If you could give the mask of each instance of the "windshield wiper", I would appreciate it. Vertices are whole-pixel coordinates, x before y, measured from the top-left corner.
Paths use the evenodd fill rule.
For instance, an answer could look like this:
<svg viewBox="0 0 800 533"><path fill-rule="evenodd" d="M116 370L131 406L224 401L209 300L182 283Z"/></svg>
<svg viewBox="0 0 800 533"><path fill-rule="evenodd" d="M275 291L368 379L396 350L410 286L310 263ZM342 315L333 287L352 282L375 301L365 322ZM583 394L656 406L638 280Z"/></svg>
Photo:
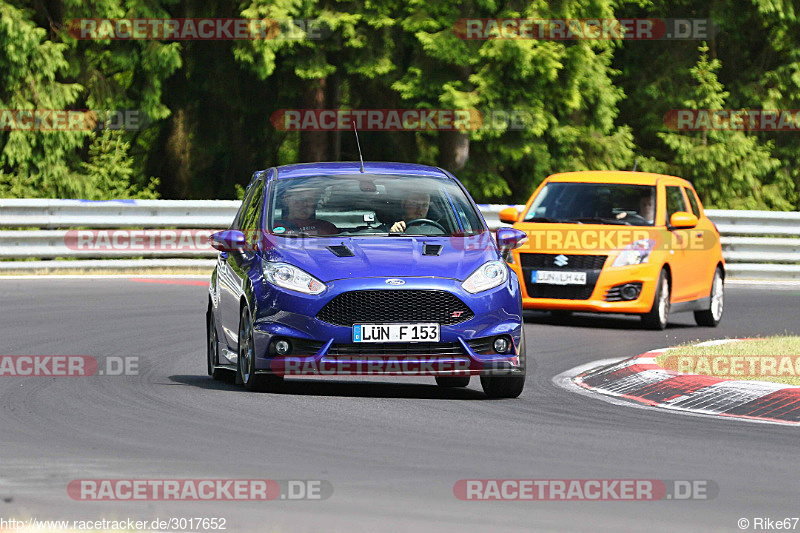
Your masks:
<svg viewBox="0 0 800 533"><path fill-rule="evenodd" d="M581 217L583 218L572 219L578 222L585 223L598 223L617 225L632 225L628 222L623 220L611 218L597 217Z"/></svg>

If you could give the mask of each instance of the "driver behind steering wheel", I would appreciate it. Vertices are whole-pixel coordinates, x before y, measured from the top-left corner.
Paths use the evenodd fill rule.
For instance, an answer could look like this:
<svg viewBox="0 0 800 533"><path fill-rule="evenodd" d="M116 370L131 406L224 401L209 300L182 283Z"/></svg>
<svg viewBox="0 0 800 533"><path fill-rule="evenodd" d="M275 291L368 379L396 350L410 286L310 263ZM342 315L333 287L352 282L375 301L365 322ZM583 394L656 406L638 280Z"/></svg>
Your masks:
<svg viewBox="0 0 800 533"><path fill-rule="evenodd" d="M407 221L427 218L430 205L430 194L423 192L413 192L401 201L402 216L402 220L395 222L390 228L390 233L400 233L405 231L407 226Z"/></svg>

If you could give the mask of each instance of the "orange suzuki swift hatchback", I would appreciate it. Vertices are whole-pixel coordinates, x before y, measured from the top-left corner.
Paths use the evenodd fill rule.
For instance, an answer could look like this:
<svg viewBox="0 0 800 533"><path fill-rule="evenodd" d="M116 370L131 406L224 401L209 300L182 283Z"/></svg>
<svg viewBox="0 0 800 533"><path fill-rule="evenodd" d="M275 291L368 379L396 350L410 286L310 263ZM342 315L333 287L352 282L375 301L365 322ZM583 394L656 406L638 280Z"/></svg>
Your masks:
<svg viewBox="0 0 800 533"><path fill-rule="evenodd" d="M654 329L666 328L669 312L693 311L697 324L716 327L723 314L725 267L717 228L705 215L700 201L691 183L677 177L639 172L607 171L585 171L556 174L547 178L533 193L522 214L512 207L501 211L500 220L528 233L527 243L508 254L508 263L521 280L523 308L549 310L556 315L568 315L572 311L639 314L645 326Z"/></svg>

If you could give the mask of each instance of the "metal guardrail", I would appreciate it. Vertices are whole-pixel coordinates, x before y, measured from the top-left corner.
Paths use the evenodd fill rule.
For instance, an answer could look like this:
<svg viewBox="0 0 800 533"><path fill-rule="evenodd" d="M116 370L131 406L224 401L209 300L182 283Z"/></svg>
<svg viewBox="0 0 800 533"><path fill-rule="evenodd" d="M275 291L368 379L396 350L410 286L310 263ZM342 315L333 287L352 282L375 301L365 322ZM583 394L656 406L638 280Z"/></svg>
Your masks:
<svg viewBox="0 0 800 533"><path fill-rule="evenodd" d="M189 228L224 228L229 226L241 202L237 201L211 200L123 200L101 201L70 200L10 199L0 199L0 228L20 228L29 227L47 229L77 227L100 228L162 228L166 227Z"/></svg>
<svg viewBox="0 0 800 533"><path fill-rule="evenodd" d="M29 273L56 274L75 271L83 273L99 272L103 273L114 272L138 272L152 271L176 273L196 272L207 271L210 275L217 261L210 259L106 259L97 260L89 259L77 261L0 261L0 276L4 274L22 272Z"/></svg>
<svg viewBox="0 0 800 533"><path fill-rule="evenodd" d="M157 234L159 228L196 229L219 229L227 227L238 209L239 201L201 200L197 201L149 200L125 200L103 201L21 199L0 199L0 264L0 271L51 271L89 269L113 269L162 268L176 270L213 268L216 251L209 247L189 249L135 249L129 248L85 249L68 245L69 228L115 229L120 228L146 228ZM800 279L800 212L705 210L707 214L719 229L729 276L740 279ZM490 228L494 230L505 225L499 221L498 213L508 205L482 204L480 208ZM30 261L31 258L47 259L66 258L81 259L74 261ZM7 259L29 259L25 261L11 261ZM144 230L145 238L152 233ZM517 204L518 211L525 207Z"/></svg>
<svg viewBox="0 0 800 533"><path fill-rule="evenodd" d="M739 235L762 236L766 235L773 236L789 236L800 237L800 212L747 211L731 210L714 210L708 209L705 214L715 222L722 236Z"/></svg>
<svg viewBox="0 0 800 533"><path fill-rule="evenodd" d="M706 210L706 214L716 225L721 235L721 241L728 274L732 278L745 279L800 280L800 212L743 211L733 210Z"/></svg>

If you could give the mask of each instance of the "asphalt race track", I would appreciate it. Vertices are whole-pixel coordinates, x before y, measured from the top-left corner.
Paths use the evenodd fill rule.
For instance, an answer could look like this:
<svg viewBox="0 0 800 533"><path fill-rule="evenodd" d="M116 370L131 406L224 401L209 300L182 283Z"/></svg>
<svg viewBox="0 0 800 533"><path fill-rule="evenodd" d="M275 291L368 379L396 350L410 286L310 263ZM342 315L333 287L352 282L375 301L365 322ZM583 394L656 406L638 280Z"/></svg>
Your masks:
<svg viewBox="0 0 800 533"><path fill-rule="evenodd" d="M739 531L738 519L798 517L800 463L797 459L799 428L683 415L616 405L561 389L552 383L553 376L590 361L631 355L692 340L800 332L800 287L763 289L728 285L725 314L719 329L695 327L691 313L674 316L666 332L642 331L638 319L581 315L559 324L544 313L527 314L528 357L536 368L519 400L486 400L475 377L468 390L439 390L431 378L294 379L279 393L249 393L230 383L216 382L206 375L204 317L208 288L197 285L134 282L126 279L36 279L0 281L2 355L138 356L139 375L78 377L0 377L0 517L89 520L135 518L224 517L229 531L578 531ZM100 502L71 500L66 491L70 480L85 479L204 479L320 479L333 484L333 496L325 501ZM452 490L459 479L712 479L720 488L714 500L634 502L460 501Z"/></svg>

